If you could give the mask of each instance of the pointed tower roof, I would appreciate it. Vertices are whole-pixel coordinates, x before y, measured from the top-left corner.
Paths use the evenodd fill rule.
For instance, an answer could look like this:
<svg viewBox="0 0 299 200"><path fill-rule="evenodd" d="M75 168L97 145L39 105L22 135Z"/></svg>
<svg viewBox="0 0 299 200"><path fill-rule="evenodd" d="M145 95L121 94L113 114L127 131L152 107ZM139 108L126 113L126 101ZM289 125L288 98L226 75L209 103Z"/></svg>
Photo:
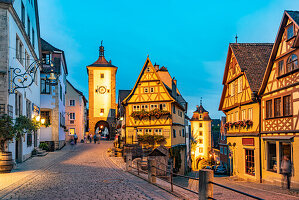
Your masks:
<svg viewBox="0 0 299 200"><path fill-rule="evenodd" d="M207 110L206 111L202 105L202 99L199 107L197 104L196 109L193 113L193 115L190 121L209 121L212 119L209 116L209 112Z"/></svg>
<svg viewBox="0 0 299 200"><path fill-rule="evenodd" d="M109 63L105 58L104 53L105 49L104 51L103 41L101 41L101 46L99 48L99 57L97 61L90 65L87 66L92 67L117 67L113 65L112 64L110 59Z"/></svg>

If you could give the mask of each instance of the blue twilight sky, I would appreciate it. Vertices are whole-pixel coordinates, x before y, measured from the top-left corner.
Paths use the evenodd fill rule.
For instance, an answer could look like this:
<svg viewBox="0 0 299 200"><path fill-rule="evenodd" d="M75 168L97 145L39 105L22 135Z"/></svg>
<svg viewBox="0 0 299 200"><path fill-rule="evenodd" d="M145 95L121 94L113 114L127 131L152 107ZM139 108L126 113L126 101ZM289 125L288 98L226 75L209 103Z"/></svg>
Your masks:
<svg viewBox="0 0 299 200"><path fill-rule="evenodd" d="M104 43L106 59L118 67L117 78L117 89L132 89L148 54L152 62L167 67L171 75L178 79L178 87L189 104L188 113L190 117L196 106L200 101L200 97L203 97L203 106L209 111L212 118L218 118L223 115L218 110L222 89L222 81L227 51L229 43L234 42L236 33L239 37L238 42L274 42L276 35L284 10L299 10L299 0L293 0L216 0L212 1L192 0L187 1L171 0L153 0L149 1L141 0L90 0L86 1L78 0L39 0L39 8L41 36L54 46L65 51L69 73L68 78L79 90L83 91L86 97L88 96L88 79L86 66L96 61L98 57L98 49L102 39Z"/></svg>

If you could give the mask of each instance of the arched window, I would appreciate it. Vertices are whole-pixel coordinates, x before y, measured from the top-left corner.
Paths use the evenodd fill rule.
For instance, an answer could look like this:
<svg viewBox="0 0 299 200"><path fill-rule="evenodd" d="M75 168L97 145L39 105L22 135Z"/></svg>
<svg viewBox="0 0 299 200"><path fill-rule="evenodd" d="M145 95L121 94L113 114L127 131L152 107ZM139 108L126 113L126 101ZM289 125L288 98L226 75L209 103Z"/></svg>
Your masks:
<svg viewBox="0 0 299 200"><path fill-rule="evenodd" d="M294 54L292 54L288 59L287 61L286 72L289 72L293 70L298 68L298 59L296 55Z"/></svg>

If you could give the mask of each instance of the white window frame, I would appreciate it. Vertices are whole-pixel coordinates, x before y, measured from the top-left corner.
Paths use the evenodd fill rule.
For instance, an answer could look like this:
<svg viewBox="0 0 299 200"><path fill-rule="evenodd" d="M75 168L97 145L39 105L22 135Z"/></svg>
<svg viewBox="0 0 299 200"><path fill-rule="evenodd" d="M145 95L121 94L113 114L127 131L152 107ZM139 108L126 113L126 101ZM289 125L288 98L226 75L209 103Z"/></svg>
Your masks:
<svg viewBox="0 0 299 200"><path fill-rule="evenodd" d="M155 92L155 88L154 87L150 87L150 93L154 93Z"/></svg>
<svg viewBox="0 0 299 200"><path fill-rule="evenodd" d="M70 113L69 116L69 120L75 120L76 119L75 114L76 113Z"/></svg>
<svg viewBox="0 0 299 200"><path fill-rule="evenodd" d="M249 108L248 111L248 120L253 120L253 108Z"/></svg>
<svg viewBox="0 0 299 200"><path fill-rule="evenodd" d="M243 85L243 78L241 77L239 78L238 79L238 93L242 93Z"/></svg>
<svg viewBox="0 0 299 200"><path fill-rule="evenodd" d="M144 93L149 93L149 88L148 87L144 87Z"/></svg>
<svg viewBox="0 0 299 200"><path fill-rule="evenodd" d="M246 120L246 109L242 110L241 118L242 116L241 120Z"/></svg>
<svg viewBox="0 0 299 200"><path fill-rule="evenodd" d="M141 105L141 110L149 111L148 110L148 105Z"/></svg>
<svg viewBox="0 0 299 200"><path fill-rule="evenodd" d="M151 104L150 106L150 110L158 109L158 105L156 104Z"/></svg>
<svg viewBox="0 0 299 200"><path fill-rule="evenodd" d="M69 103L70 106L75 106L75 100L71 99ZM73 105L72 103L73 101Z"/></svg>
<svg viewBox="0 0 299 200"><path fill-rule="evenodd" d="M154 131L155 135L162 135L162 129L155 129Z"/></svg>

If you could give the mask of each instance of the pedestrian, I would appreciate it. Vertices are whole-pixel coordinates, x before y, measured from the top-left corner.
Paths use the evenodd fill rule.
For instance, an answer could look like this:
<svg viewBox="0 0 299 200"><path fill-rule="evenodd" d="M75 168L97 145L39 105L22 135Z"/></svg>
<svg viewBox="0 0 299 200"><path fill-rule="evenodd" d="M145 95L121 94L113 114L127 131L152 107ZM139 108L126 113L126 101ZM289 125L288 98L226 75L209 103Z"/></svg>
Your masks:
<svg viewBox="0 0 299 200"><path fill-rule="evenodd" d="M74 140L75 146L77 143L78 137L76 133L74 133Z"/></svg>
<svg viewBox="0 0 299 200"><path fill-rule="evenodd" d="M287 189L290 189L290 184L292 172L292 164L288 156L284 156L282 161L281 164L281 169L283 177L282 183L282 187L284 187L285 183L287 184Z"/></svg>
<svg viewBox="0 0 299 200"><path fill-rule="evenodd" d="M97 135L95 133L93 137L94 141L94 144L96 144L97 140Z"/></svg>
<svg viewBox="0 0 299 200"><path fill-rule="evenodd" d="M87 143L86 139L86 135L84 135L84 143Z"/></svg>
<svg viewBox="0 0 299 200"><path fill-rule="evenodd" d="M74 150L74 147L75 143L73 138L71 139L70 140L71 150Z"/></svg>
<svg viewBox="0 0 299 200"><path fill-rule="evenodd" d="M88 138L89 142L92 143L92 135L90 134L89 133Z"/></svg>

